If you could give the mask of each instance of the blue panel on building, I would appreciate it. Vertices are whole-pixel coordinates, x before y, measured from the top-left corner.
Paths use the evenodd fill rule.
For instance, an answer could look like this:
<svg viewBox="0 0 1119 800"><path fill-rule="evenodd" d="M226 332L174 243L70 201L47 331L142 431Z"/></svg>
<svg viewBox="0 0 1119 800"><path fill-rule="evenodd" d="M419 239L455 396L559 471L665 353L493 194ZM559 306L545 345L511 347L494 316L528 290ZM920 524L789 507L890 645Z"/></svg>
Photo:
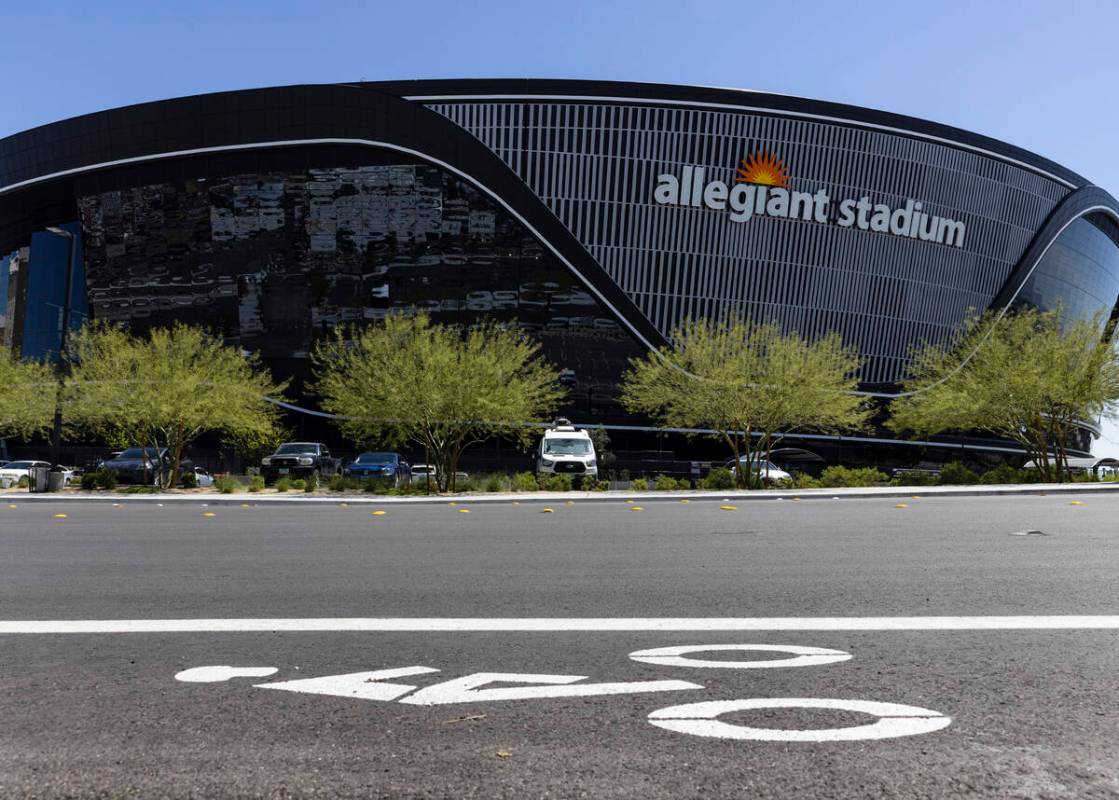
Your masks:
<svg viewBox="0 0 1119 800"><path fill-rule="evenodd" d="M30 252L21 354L24 358L55 360L59 349L70 242L68 238L46 231L39 231L32 235ZM81 230L77 221L59 226L75 236L75 257L71 303L70 327L72 331L80 328L88 317L84 264L82 259Z"/></svg>

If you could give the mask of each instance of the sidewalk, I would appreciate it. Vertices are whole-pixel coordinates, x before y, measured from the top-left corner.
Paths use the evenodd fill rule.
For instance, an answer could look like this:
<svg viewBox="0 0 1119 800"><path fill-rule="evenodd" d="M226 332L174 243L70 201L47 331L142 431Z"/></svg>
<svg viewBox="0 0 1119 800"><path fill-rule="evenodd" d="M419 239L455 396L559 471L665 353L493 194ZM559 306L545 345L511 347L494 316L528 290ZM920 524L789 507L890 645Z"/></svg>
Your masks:
<svg viewBox="0 0 1119 800"><path fill-rule="evenodd" d="M957 497L1100 493L1119 492L1119 482L1106 483L1034 484L1021 485L874 487L791 490L663 491L597 491L490 493L420 496L396 496L364 494L324 493L309 495L301 492L277 493L198 493L124 494L109 491L50 493L0 492L0 503L46 502L56 503L83 502L182 504L205 505L332 505L390 505L501 504L517 502L561 503L566 501L591 502L622 502L630 500L642 502L716 501L755 502L782 500L834 500L868 498Z"/></svg>

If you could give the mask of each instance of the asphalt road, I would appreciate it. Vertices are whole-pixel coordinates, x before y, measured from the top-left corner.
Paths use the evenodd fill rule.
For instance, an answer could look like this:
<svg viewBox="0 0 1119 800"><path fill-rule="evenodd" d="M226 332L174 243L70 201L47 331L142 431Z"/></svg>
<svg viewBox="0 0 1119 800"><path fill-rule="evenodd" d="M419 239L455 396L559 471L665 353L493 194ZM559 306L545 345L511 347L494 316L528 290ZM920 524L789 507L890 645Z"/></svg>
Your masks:
<svg viewBox="0 0 1119 800"><path fill-rule="evenodd" d="M293 508L18 503L0 506L0 626L5 621L116 621L290 619L296 630L224 631L0 634L0 797L544 797L739 798L962 797L1080 798L1119 797L1119 629L1045 629L1047 616L1119 614L1119 497L1061 495L930 499L887 499L748 503L728 512L716 502L624 504L543 504L391 507L377 517L365 506ZM925 618L945 616L1041 618L1038 629L1010 630L993 620L988 630L797 630L803 618ZM426 621L409 630L297 630L305 618L551 619L549 630L450 631ZM794 658L795 651L696 651L684 657L725 663L720 667L630 657L639 650L683 646L758 645L838 651L829 663L736 669L725 662ZM788 617L788 630L713 630L703 620ZM609 630L610 620L692 617L694 628ZM676 706L766 698L772 708L715 708L707 721L696 708L656 713ZM853 711L852 700L917 707L880 716ZM859 733L878 721L912 734L877 740ZM196 670L210 665L253 669L246 677ZM789 698L834 701L826 708L796 708ZM601 629L572 630L562 621L589 619ZM368 672L404 668L413 674L381 677Z"/></svg>

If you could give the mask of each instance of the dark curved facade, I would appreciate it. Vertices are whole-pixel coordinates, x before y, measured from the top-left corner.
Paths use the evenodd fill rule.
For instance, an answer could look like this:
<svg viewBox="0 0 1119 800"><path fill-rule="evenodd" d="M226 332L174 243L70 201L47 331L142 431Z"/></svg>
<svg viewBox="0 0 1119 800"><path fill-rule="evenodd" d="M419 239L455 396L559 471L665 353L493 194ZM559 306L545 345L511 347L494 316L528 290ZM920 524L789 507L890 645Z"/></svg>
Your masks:
<svg viewBox="0 0 1119 800"><path fill-rule="evenodd" d="M537 336L571 388L570 413L581 421L642 426L618 407L614 389L627 359L665 340L684 317L741 314L813 336L837 330L863 357L863 390L887 397L905 373L909 351L923 342L947 342L972 311L1025 303L1075 316L1114 315L1119 295L1119 207L1110 195L1062 166L998 141L925 121L832 103L730 90L620 83L497 80L407 82L285 87L197 96L112 110L47 125L0 140L0 289L4 343L31 358L57 350L67 241L45 228L59 225L78 239L74 325L91 316L142 329L180 319L209 326L246 350L259 352L280 375L303 376L314 341L337 326L375 320L394 308L424 308L441 320L465 324L484 315L517 322Z"/></svg>

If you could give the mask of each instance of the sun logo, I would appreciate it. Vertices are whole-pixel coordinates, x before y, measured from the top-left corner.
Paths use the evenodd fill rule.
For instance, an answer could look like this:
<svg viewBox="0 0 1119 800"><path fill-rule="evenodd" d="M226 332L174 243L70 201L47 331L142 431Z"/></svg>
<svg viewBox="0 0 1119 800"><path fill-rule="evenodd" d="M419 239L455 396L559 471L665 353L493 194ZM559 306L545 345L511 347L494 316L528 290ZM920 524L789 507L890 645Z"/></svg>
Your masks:
<svg viewBox="0 0 1119 800"><path fill-rule="evenodd" d="M767 151L762 153L757 152L742 160L741 165L737 170L736 181L787 188L789 184L789 178L782 160L776 157L773 153Z"/></svg>

